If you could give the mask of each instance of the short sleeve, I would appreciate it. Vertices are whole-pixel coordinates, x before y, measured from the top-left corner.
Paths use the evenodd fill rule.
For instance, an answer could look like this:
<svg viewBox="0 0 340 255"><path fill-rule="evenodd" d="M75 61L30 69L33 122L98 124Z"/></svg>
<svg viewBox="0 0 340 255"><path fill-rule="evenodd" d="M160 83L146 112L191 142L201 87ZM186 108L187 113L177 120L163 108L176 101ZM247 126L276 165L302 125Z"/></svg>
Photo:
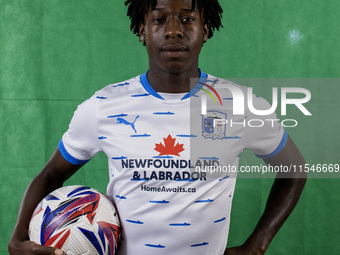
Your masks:
<svg viewBox="0 0 340 255"><path fill-rule="evenodd" d="M64 134L58 145L59 150L65 159L69 162L75 165L81 165L87 162L97 154L100 150L98 141L97 130L96 105L95 98L92 97L80 104L74 114L69 126L68 130Z"/></svg>
<svg viewBox="0 0 340 255"><path fill-rule="evenodd" d="M247 112L246 121L247 121L245 139L245 147L253 151L257 157L262 158L269 158L274 156L282 150L286 144L288 136L282 125L280 123L275 113L273 113L266 115L257 115L252 112L247 108L248 114ZM271 105L264 99L253 94L252 99L254 108L258 110L267 110L271 108Z"/></svg>

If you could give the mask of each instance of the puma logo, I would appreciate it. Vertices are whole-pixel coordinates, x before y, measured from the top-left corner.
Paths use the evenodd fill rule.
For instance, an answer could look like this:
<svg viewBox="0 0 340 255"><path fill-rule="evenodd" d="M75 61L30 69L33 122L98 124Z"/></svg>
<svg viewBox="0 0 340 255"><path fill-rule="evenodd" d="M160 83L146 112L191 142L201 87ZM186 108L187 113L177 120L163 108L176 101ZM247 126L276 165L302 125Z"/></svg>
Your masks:
<svg viewBox="0 0 340 255"><path fill-rule="evenodd" d="M136 133L138 132L136 131L134 123L136 122L137 118L139 118L139 116L138 114L133 122L129 122L126 120L122 118L117 118L117 124L122 124L131 126L131 127L135 132Z"/></svg>

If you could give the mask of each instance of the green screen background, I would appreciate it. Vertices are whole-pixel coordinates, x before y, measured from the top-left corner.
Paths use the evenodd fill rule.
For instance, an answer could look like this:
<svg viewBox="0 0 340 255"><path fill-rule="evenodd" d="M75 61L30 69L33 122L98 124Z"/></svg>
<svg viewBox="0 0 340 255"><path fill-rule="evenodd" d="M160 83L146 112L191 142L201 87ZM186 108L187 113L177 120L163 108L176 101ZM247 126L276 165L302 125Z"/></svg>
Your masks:
<svg viewBox="0 0 340 255"><path fill-rule="evenodd" d="M0 0L0 176L1 184L0 188L2 201L0 207L0 254L7 254L7 244L14 226L20 201L26 186L45 164L65 131L77 105L89 97L97 90L108 84L125 80L146 71L148 67L146 50L129 29L129 22L123 1L110 0ZM239 78L338 78L340 74L340 33L339 24L340 2L336 0L241 0L220 0L224 10L223 29L204 45L200 60L201 69L216 76L237 80ZM271 244L267 254L338 254L339 247L340 221L339 179L323 178L309 180L298 205ZM299 119L299 127L286 129L303 154L308 163L340 163L339 128L339 86L327 86L327 79L319 80L317 85L305 86L313 95L306 107L312 112L313 117L306 117L292 108L286 117ZM263 210L273 179L238 179L233 205L230 234L228 246L238 245L245 241L255 226ZM100 154L68 180L66 184L85 184L105 192L108 179L107 161L105 155ZM240 163L249 165L262 163L250 151L240 156ZM255 92L270 100L271 88L266 85L255 87Z"/></svg>

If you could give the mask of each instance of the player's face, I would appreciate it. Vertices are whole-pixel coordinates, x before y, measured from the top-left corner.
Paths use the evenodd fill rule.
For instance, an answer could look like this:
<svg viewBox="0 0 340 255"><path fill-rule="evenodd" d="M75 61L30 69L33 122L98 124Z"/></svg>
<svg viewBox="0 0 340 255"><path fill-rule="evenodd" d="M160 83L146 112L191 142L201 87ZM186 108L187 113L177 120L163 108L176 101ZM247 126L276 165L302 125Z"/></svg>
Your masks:
<svg viewBox="0 0 340 255"><path fill-rule="evenodd" d="M207 40L208 32L208 26L204 25L203 14L198 11L197 6L192 10L192 0L158 0L155 10L150 8L145 17L144 24L140 24L140 36L144 36L144 40L142 39L146 46L149 57L149 68L155 70L160 70L173 73L179 73L184 72L192 68L197 70L199 54L203 44Z"/></svg>

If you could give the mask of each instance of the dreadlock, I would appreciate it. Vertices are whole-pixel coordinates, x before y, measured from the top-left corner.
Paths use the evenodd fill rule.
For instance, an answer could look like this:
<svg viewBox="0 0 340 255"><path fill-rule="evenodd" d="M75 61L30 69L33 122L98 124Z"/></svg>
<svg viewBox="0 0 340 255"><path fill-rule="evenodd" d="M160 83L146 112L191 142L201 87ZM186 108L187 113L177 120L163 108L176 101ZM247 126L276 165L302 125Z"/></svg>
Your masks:
<svg viewBox="0 0 340 255"><path fill-rule="evenodd" d="M197 7L200 13L204 10L203 14L204 16L204 23L208 25L209 29L209 34L208 38L211 38L215 29L219 31L219 28L223 26L221 22L222 14L223 11L218 1L219 0L192 0L192 8L195 9L197 2ZM140 22L144 23L144 15L148 12L149 8L155 9L157 4L157 0L126 0L125 4L128 8L127 15L130 18L131 22L130 28L132 32L138 36L139 34L139 26Z"/></svg>

